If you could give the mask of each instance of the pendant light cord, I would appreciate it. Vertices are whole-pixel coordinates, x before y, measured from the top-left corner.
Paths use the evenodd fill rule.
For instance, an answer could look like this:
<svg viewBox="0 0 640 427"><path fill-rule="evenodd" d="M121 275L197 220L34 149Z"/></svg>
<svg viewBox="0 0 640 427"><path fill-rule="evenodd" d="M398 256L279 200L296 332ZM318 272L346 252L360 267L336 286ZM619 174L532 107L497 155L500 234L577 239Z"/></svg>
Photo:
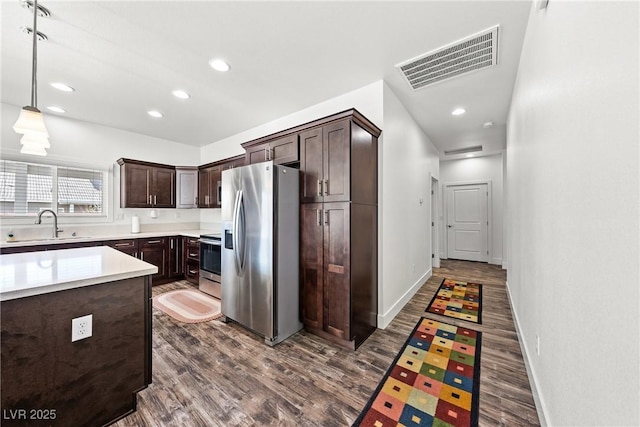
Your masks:
<svg viewBox="0 0 640 427"><path fill-rule="evenodd" d="M33 0L33 45L32 49L33 53L32 64L32 79L31 106L37 109L37 81L36 77L37 69L37 10L37 0Z"/></svg>

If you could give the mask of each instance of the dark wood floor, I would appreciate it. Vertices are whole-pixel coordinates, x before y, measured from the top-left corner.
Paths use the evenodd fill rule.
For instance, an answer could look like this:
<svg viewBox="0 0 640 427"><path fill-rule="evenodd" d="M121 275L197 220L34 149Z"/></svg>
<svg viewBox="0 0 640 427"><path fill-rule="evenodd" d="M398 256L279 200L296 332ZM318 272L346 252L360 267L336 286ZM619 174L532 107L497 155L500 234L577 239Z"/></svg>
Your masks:
<svg viewBox="0 0 640 427"><path fill-rule="evenodd" d="M302 331L273 348L264 345L263 340L237 325L214 321L197 324L185 324L174 320L158 310L153 309L153 384L138 394L138 411L120 421L115 426L247 426L251 425L348 426L357 417L426 307L444 277L483 283L483 326L442 317L446 322L466 326L483 332L481 360L480 409L479 426L535 426L539 424L512 318L505 287L505 272L496 266L479 263L443 260L441 265L385 330L378 330L355 352L344 350L318 337ZM192 286L185 282L175 282L154 288L154 294Z"/></svg>

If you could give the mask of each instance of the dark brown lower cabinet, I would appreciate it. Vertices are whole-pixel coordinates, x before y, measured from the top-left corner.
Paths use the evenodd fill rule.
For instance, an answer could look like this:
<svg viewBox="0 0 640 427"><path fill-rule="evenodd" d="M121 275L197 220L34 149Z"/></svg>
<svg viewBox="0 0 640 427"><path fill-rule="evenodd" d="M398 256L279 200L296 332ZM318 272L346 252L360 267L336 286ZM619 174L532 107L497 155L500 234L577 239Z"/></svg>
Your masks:
<svg viewBox="0 0 640 427"><path fill-rule="evenodd" d="M190 237L185 237L185 247L184 254L185 272L184 270L185 279L191 283L198 285L199 283L199 272L200 264L199 257L200 255L199 250L200 244L198 238Z"/></svg>
<svg viewBox="0 0 640 427"><path fill-rule="evenodd" d="M169 242L169 247L168 266L167 264L169 278L174 279L179 278L184 275L184 260L183 256L184 240L183 236L172 236L168 238Z"/></svg>
<svg viewBox="0 0 640 427"><path fill-rule="evenodd" d="M377 213L375 205L360 205L347 202L301 204L301 316L306 329L349 349L356 349L377 327Z"/></svg>
<svg viewBox="0 0 640 427"><path fill-rule="evenodd" d="M2 343L1 350L1 405L3 413L2 426L99 426L108 425L136 410L136 394L152 382L152 323L151 288L148 276L144 276L4 301L0 313ZM71 342L71 318L92 314L93 336L87 340Z"/></svg>
<svg viewBox="0 0 640 427"><path fill-rule="evenodd" d="M166 283L169 279L169 269L167 268L168 258L168 238L164 237L157 237L159 238L141 239L138 240L139 250L139 257L140 259L158 267L158 273L152 275L152 282L154 286L161 283Z"/></svg>

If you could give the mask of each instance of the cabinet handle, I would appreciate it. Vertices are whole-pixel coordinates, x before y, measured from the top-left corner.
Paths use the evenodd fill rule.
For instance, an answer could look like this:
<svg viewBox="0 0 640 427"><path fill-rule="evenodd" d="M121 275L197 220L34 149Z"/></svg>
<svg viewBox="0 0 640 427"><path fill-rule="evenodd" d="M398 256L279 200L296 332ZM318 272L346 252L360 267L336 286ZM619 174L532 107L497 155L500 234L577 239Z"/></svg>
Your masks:
<svg viewBox="0 0 640 427"><path fill-rule="evenodd" d="M329 211L327 210L325 210L325 225L329 225Z"/></svg>
<svg viewBox="0 0 640 427"><path fill-rule="evenodd" d="M195 257L199 254L189 253L189 255L187 256L191 257Z"/></svg>
<svg viewBox="0 0 640 427"><path fill-rule="evenodd" d="M318 226L322 226L321 214L321 210L319 209L317 209L316 212L316 219Z"/></svg>
<svg viewBox="0 0 640 427"><path fill-rule="evenodd" d="M322 182L321 180L317 180L317 194L318 196L322 196Z"/></svg>
<svg viewBox="0 0 640 427"><path fill-rule="evenodd" d="M324 189L325 195L329 196L329 189L328 180L324 180Z"/></svg>
<svg viewBox="0 0 640 427"><path fill-rule="evenodd" d="M174 249L174 239L170 239L170 249Z"/></svg>
<svg viewBox="0 0 640 427"><path fill-rule="evenodd" d="M152 199L152 195L149 195L149 205L152 205L153 204Z"/></svg>
<svg viewBox="0 0 640 427"><path fill-rule="evenodd" d="M130 243L117 243L113 246L118 247L130 246Z"/></svg>
<svg viewBox="0 0 640 427"><path fill-rule="evenodd" d="M163 241L161 240L151 240L146 243L151 244L155 244L160 243Z"/></svg>
<svg viewBox="0 0 640 427"><path fill-rule="evenodd" d="M157 195L152 196L154 197L154 206L157 205Z"/></svg>
<svg viewBox="0 0 640 427"><path fill-rule="evenodd" d="M143 260L144 260L144 252L140 252L140 259Z"/></svg>
<svg viewBox="0 0 640 427"><path fill-rule="evenodd" d="M189 269L189 273L193 275L195 275L197 272L198 271L190 270Z"/></svg>

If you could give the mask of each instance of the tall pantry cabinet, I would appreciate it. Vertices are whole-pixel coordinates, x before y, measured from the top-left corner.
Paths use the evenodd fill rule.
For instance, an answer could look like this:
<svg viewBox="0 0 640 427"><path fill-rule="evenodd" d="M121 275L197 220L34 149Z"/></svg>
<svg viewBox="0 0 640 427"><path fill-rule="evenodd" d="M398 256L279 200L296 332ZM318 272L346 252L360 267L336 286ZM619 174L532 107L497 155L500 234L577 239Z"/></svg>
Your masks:
<svg viewBox="0 0 640 427"><path fill-rule="evenodd" d="M301 292L301 317L306 329L347 348L355 349L376 329L377 321L377 140L381 130L355 110L350 110L318 121L320 125L303 130L299 133L300 153L300 169L302 173L300 220Z"/></svg>

